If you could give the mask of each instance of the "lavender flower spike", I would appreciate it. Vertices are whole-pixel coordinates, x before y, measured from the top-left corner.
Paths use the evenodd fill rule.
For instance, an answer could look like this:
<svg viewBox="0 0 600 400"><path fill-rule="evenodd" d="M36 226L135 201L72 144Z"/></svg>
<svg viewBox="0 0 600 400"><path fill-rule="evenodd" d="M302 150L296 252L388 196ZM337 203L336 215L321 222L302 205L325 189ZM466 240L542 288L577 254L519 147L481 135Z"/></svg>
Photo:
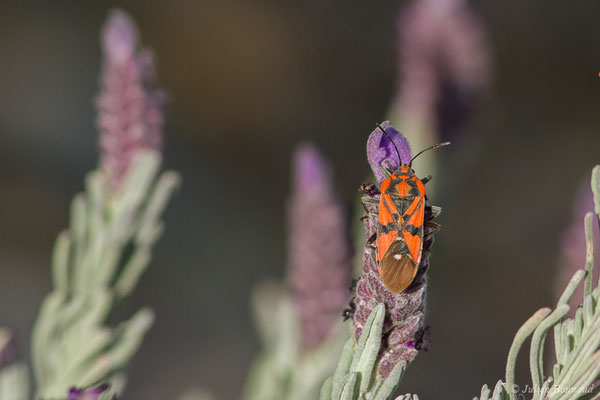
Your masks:
<svg viewBox="0 0 600 400"><path fill-rule="evenodd" d="M447 140L457 133L481 100L485 89L489 86L491 73L489 47L483 24L479 17L464 0L414 0L403 9L398 22L401 43L400 54L401 78L398 83L397 93L394 106L404 127L411 126L418 129L415 133L420 136L433 133L437 140Z"/></svg>
<svg viewBox="0 0 600 400"><path fill-rule="evenodd" d="M288 279L293 299L299 314L302 333L302 342L305 349L309 349L324 341L337 321L341 321L341 313L348 301L352 267L351 251L347 234L346 213L333 194L330 170L315 148L310 145L302 145L297 149L294 160L294 187L288 209L289 225L289 260Z"/></svg>
<svg viewBox="0 0 600 400"><path fill-rule="evenodd" d="M409 163L411 156L411 150L407 139L394 128L390 126L389 120L379 124L392 139L394 143L390 142L389 138L383 133L379 127L374 130L369 137L367 143L367 157L374 174L379 183L384 179L381 171L381 167L386 167L393 170L398 169L401 163ZM396 152L396 148L398 149L401 159L400 161Z"/></svg>
<svg viewBox="0 0 600 400"><path fill-rule="evenodd" d="M430 228L426 228L421 261L416 277L409 287L401 293L395 294L389 291L382 282L379 275L376 259L376 247L367 242L364 247L363 258L363 272L357 284L355 297L356 309L353 321L356 341L359 338L370 314L378 304L383 303L386 311L382 332L382 344L378 359L378 379L385 379L391 373L395 366L402 362L409 363L416 357L425 332L424 321L424 315L426 288L426 280L425 273L428 267L428 255L434 240L432 236L427 237ZM363 221L367 239L376 233L378 224L379 208L378 204L367 203L366 207L368 211ZM408 161L411 156L407 141L403 136L392 128L386 125L386 132L392 131L397 136L392 136L400 151L403 163ZM387 159L383 157L374 158L369 153L369 160L379 183L382 179L378 173L381 166L385 166ZM385 143L374 133L369 137L368 148L389 148L389 140ZM430 220L432 216L430 207L426 207L425 220ZM365 196L376 197L379 193L366 193ZM387 165L392 167L396 165Z"/></svg>
<svg viewBox="0 0 600 400"><path fill-rule="evenodd" d="M101 92L98 97L97 102L101 152L100 163L113 191L117 190L135 155L142 149L158 149L162 146L163 108L165 95L157 88L152 54L146 50L139 51L139 36L133 20L123 11L113 10L102 32L102 45L104 53L104 64L101 79Z"/></svg>

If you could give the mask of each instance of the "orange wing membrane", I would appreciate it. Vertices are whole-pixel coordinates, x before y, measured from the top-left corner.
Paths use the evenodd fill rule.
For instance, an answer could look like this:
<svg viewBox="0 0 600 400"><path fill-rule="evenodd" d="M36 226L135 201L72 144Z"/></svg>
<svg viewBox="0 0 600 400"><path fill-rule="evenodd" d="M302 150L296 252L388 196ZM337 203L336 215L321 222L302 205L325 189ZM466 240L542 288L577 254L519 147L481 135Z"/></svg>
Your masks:
<svg viewBox="0 0 600 400"><path fill-rule="evenodd" d="M423 243L423 232L425 197L425 186L415 175L409 166L404 165L381 184L381 193L379 213L379 223L377 233L377 259L379 273L385 286L394 293L399 293L405 290L415 278L421 258Z"/></svg>

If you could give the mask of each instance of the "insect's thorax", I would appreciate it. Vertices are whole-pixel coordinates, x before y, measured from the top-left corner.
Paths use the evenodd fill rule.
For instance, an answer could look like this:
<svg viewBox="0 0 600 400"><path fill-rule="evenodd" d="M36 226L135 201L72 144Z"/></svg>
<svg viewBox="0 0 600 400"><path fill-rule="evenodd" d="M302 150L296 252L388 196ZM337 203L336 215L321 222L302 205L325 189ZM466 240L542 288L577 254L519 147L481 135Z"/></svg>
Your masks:
<svg viewBox="0 0 600 400"><path fill-rule="evenodd" d="M401 197L424 197L426 192L425 187L421 180L416 176L410 167L406 166L402 166L384 181L381 185L381 193Z"/></svg>

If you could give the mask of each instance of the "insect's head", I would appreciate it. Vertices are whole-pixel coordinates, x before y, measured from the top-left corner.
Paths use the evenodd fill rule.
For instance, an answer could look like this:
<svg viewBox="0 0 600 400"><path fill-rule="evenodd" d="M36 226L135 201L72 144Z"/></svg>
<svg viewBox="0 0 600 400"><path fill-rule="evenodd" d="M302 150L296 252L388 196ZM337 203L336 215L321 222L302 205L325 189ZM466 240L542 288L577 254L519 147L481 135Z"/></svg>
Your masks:
<svg viewBox="0 0 600 400"><path fill-rule="evenodd" d="M429 147L422 150L413 157L411 159L408 163L402 163L402 158L401 160L400 154L397 147L395 143L389 135L381 125L377 124L378 127L393 145L398 157L399 165L402 166L407 166L410 168L412 167L412 163L418 156L427 151L441 147L443 147L451 144L451 142L447 142L439 143Z"/></svg>

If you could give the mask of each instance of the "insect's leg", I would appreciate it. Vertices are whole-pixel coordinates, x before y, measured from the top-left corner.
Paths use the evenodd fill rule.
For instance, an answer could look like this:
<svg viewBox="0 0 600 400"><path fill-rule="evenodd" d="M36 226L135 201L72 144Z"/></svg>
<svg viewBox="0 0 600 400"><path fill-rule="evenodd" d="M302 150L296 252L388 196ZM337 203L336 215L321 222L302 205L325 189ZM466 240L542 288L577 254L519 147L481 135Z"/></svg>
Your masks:
<svg viewBox="0 0 600 400"><path fill-rule="evenodd" d="M380 203L380 199L378 195L377 197L364 196L361 198L361 202L363 205L367 203L372 204L378 204Z"/></svg>
<svg viewBox="0 0 600 400"><path fill-rule="evenodd" d="M365 244L365 246L375 249L376 247L376 245L377 233L375 232L368 238Z"/></svg>
<svg viewBox="0 0 600 400"><path fill-rule="evenodd" d="M377 233L374 233L367 239L366 244L369 245L373 245L373 243L375 243L377 237Z"/></svg>
<svg viewBox="0 0 600 400"><path fill-rule="evenodd" d="M387 167L385 166L380 166L380 170L384 178L384 180L390 177L393 173L394 172Z"/></svg>
<svg viewBox="0 0 600 400"><path fill-rule="evenodd" d="M433 219L437 217L441 214L442 210L442 208L437 206L427 206L425 209L430 212L431 212L432 215L431 215L430 219Z"/></svg>
<svg viewBox="0 0 600 400"><path fill-rule="evenodd" d="M370 196L374 197L380 194L378 187L374 184L370 182L367 182L362 184L359 188L359 192L365 193Z"/></svg>
<svg viewBox="0 0 600 400"><path fill-rule="evenodd" d="M367 208L365 204L375 204L379 205L380 199L379 195L378 195L374 197L369 196L365 196L361 197L361 204L367 214L359 219L362 221L368 217L369 210Z"/></svg>
<svg viewBox="0 0 600 400"><path fill-rule="evenodd" d="M424 223L424 227L429 230L428 231L424 236L426 238L434 234L440 230L441 229L441 225L435 222L431 221L427 221Z"/></svg>
<svg viewBox="0 0 600 400"><path fill-rule="evenodd" d="M374 204L379 204L379 200L374 201L376 200L374 199L366 196L361 198L361 204L367 215L362 216L359 220L363 221L368 218L369 211L366 206L365 204L367 203Z"/></svg>
<svg viewBox="0 0 600 400"><path fill-rule="evenodd" d="M424 184L429 183L427 182L431 181L432 177L433 176L429 175L421 179L421 182Z"/></svg>

